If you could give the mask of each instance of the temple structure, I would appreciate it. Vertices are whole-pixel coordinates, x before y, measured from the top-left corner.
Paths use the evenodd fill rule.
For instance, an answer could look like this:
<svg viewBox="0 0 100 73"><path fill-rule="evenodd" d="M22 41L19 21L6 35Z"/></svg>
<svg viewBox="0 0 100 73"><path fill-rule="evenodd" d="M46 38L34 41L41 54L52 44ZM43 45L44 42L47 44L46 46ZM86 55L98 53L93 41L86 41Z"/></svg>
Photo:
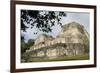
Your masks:
<svg viewBox="0 0 100 73"><path fill-rule="evenodd" d="M35 44L34 45L30 47L30 49L25 52L29 52L31 55L31 57L36 58L51 58L49 59L54 58L66 56L73 56L88 52L89 50L89 35L88 33L83 26L78 23L74 22L71 22L71 23L64 25L63 24L62 30L56 38L54 38L51 36L45 34L41 34L35 41Z"/></svg>

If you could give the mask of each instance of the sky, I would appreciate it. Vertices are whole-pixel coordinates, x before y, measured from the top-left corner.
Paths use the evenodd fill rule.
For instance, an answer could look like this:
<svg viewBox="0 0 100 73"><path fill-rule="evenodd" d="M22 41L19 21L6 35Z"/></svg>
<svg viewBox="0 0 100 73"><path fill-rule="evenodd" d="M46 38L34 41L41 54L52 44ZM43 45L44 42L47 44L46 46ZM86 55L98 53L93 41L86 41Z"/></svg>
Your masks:
<svg viewBox="0 0 100 73"><path fill-rule="evenodd" d="M68 15L67 16L62 18L61 23L64 25L74 21L75 22L76 22L84 26L84 28L88 31L86 32L90 33L89 29L90 31L90 16L89 18L90 14L89 13L75 12L64 12ZM33 29L29 28L27 29L26 32L21 31L21 35L24 35L25 42L27 43L29 39L37 39L38 36L44 33L40 31L35 27L31 28ZM52 32L46 34L49 35L50 35L55 38L60 32L61 30L61 28L59 24L58 26L56 22L55 26L52 27ZM35 35L32 33L37 32L39 33L36 35ZM40 32L38 32L38 31L39 31Z"/></svg>

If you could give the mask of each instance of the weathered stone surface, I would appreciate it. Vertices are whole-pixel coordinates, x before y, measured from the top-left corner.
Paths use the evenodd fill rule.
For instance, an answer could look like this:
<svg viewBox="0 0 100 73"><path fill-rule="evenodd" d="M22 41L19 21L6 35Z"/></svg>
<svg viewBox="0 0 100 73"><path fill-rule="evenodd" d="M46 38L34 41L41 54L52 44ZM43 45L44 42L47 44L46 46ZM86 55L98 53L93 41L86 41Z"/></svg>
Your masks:
<svg viewBox="0 0 100 73"><path fill-rule="evenodd" d="M62 30L56 38L54 38L51 36L49 36L45 34L40 35L35 41L35 43L32 47L31 46L29 51L28 49L28 52L32 52L31 57L40 57L38 58L43 57L50 58L54 58L66 55L67 56L73 56L84 53L88 53L89 51L89 35L87 31L85 30L84 26L80 25L81 24L74 22L70 22L72 23L67 24L62 27Z"/></svg>

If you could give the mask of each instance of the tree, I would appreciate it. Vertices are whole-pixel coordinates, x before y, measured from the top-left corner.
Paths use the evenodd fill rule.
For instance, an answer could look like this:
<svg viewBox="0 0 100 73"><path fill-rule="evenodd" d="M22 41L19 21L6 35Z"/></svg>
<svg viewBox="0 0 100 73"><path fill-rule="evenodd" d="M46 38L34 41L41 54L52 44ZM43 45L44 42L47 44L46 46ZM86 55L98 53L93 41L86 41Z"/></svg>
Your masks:
<svg viewBox="0 0 100 73"><path fill-rule="evenodd" d="M22 55L27 49L27 46L25 42L23 41L25 40L21 40L21 51Z"/></svg>
<svg viewBox="0 0 100 73"><path fill-rule="evenodd" d="M29 41L28 39L27 47L30 48L33 44L34 46L34 39L30 39Z"/></svg>
<svg viewBox="0 0 100 73"><path fill-rule="evenodd" d="M28 44L27 42L26 44L24 40L22 36L21 43L21 52L22 54L26 52L26 50L28 50L33 44L34 46L34 40L32 39L28 40Z"/></svg>
<svg viewBox="0 0 100 73"><path fill-rule="evenodd" d="M39 30L47 33L52 31L51 27L55 25L56 24L61 25L62 27L61 18L67 15L66 14L65 12L57 11L44 11L40 10L42 11L34 10L21 10L21 30L26 31L26 29L30 27L33 28L35 25L37 29L38 27Z"/></svg>
<svg viewBox="0 0 100 73"><path fill-rule="evenodd" d="M66 16L66 13L65 12L57 11L44 11L40 10L42 11L36 10L21 10L21 30L24 32L26 32L26 29L31 28L32 29L34 27L38 28L38 30L44 32L49 33L47 32L52 32L52 28L50 28L56 24L60 25L61 26L62 26L61 19L62 17ZM21 52L24 53L28 48L29 50L30 46L32 46L34 43L34 39L30 39L26 44L25 42L24 35L21 35ZM34 35L35 35L39 32L35 32Z"/></svg>

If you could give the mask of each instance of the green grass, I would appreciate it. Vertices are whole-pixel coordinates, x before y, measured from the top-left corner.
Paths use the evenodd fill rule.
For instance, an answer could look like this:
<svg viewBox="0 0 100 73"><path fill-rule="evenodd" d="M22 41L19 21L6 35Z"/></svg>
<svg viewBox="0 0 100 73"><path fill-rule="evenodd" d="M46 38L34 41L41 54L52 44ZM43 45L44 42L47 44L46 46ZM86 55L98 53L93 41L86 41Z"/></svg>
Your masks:
<svg viewBox="0 0 100 73"><path fill-rule="evenodd" d="M87 54L80 54L82 55L70 56L62 56L62 57L47 59L49 58L31 58L31 61L28 62L46 62L59 61L65 61L78 60L88 60L89 59L89 55Z"/></svg>

